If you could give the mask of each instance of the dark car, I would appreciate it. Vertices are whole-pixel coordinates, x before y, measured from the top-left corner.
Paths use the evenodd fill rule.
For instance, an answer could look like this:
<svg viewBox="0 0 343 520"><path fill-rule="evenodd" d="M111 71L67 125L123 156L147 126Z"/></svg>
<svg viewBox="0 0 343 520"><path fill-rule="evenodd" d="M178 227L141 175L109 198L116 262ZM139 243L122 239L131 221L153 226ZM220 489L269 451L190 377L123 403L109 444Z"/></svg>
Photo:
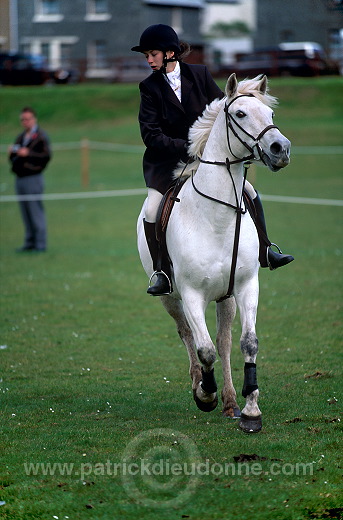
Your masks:
<svg viewBox="0 0 343 520"><path fill-rule="evenodd" d="M248 54L244 53L236 55L236 61L229 66L225 73L235 72L240 77L252 77L263 73L270 77L275 76L314 76L332 74L339 74L339 69L338 64L328 59L320 45L312 42L292 42L288 43L282 43L277 46L261 49L257 49L253 52Z"/></svg>
<svg viewBox="0 0 343 520"><path fill-rule="evenodd" d="M0 53L0 84L5 85L40 85L45 83L49 76L49 72L45 57L38 55L34 55L19 53L8 53Z"/></svg>
<svg viewBox="0 0 343 520"><path fill-rule="evenodd" d="M319 44L311 42L288 42L279 44L279 50L277 54L279 75L308 76L313 76L333 74L339 74L339 68L337 63L327 57L323 49Z"/></svg>
<svg viewBox="0 0 343 520"><path fill-rule="evenodd" d="M236 58L236 62L231 65L232 69L239 77L253 77L263 73L270 77L278 75L278 67L277 52L268 50L269 51L257 51L253 53L245 54L237 54Z"/></svg>

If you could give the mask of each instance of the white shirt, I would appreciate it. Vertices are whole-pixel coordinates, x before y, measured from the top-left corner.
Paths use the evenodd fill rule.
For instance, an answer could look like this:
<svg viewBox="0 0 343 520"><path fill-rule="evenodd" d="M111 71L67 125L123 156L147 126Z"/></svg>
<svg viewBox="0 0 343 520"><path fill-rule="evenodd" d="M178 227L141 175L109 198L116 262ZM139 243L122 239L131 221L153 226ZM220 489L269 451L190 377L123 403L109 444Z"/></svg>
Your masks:
<svg viewBox="0 0 343 520"><path fill-rule="evenodd" d="M176 65L174 70L173 71L166 74L166 79L169 84L178 98L181 103L181 74L180 65L178 61L176 61Z"/></svg>

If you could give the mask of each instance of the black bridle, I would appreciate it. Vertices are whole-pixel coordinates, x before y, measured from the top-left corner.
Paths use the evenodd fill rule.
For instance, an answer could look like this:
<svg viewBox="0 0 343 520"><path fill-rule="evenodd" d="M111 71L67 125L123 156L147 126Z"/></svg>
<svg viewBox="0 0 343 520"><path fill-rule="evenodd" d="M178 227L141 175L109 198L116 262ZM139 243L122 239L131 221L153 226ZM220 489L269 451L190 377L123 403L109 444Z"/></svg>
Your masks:
<svg viewBox="0 0 343 520"><path fill-rule="evenodd" d="M231 154L236 159L231 161L227 157L225 161L209 161L199 158L199 161L204 164L217 165L226 167L231 178L235 195L236 205L214 198L202 192L195 186L194 179L192 173L192 183L193 187L197 193L206 198L232 208L238 213L246 213L242 208L243 193L248 169L253 159L256 159L254 149L256 147L259 157L264 164L266 164L264 160L264 153L259 144L260 139L264 136L266 132L274 128L278 129L277 125L269 125L260 132L257 137L255 137L245 130L229 112L229 107L238 99L244 97L256 97L252 94L243 94L236 97L228 103L226 103L224 108L226 125L227 144ZM245 163L244 166L243 189L239 199L230 166L238 163ZM240 158L235 155L232 150L230 138L230 131L250 153L250 155ZM251 147L244 139L240 137L235 128L235 125L244 134L254 141L254 143Z"/></svg>
<svg viewBox="0 0 343 520"><path fill-rule="evenodd" d="M264 154L259 144L260 139L264 136L267 131L274 128L278 129L277 125L269 125L261 131L257 137L255 137L245 130L229 112L229 108L233 102L242 97L254 97L254 94L244 94L238 96L232 100L229 104L225 103L224 111L226 115L226 122L227 140L229 149L231 153L234 157L240 161L250 160L255 158L254 149L256 147L260 159L264 162L263 156ZM238 139L251 154L249 157L239 159L232 151L230 141L229 131L230 129L234 136ZM234 124L242 132L251 139L254 143L252 147L250 146L239 136L234 127Z"/></svg>
<svg viewBox="0 0 343 520"><path fill-rule="evenodd" d="M255 137L244 129L229 112L229 107L238 99L242 97L256 97L252 94L243 94L236 97L228 103L226 103L224 108L226 125L226 130L228 147L232 156L236 158L232 162L227 157L225 161L207 161L199 158L200 163L214 165L225 166L229 173L233 186L235 195L236 205L212 197L202 192L195 186L193 172L192 175L192 184L195 191L200 195L210 200L234 209L236 212L236 222L232 258L229 285L226 295L216 301L220 302L231 296L233 291L235 271L237 262L239 239L242 214L246 213L242 206L244 189L248 170L252 160L256 159L254 149L256 148L260 159L265 165L264 153L259 144L260 139L264 136L266 132L274 128L278 129L277 125L269 125L265 128ZM236 187L231 171L230 165L244 163L244 171L242 191L239 198ZM230 131L248 151L250 155L240 158L235 155L232 150L230 138ZM245 140L243 140L234 127L238 129L255 142L251 147Z"/></svg>
<svg viewBox="0 0 343 520"><path fill-rule="evenodd" d="M256 159L254 149L256 147L260 159L265 163L264 158L264 153L259 144L260 139L264 136L266 132L274 128L278 129L277 125L269 125L260 132L257 137L255 137L245 130L229 112L229 107L238 99L244 97L256 97L252 94L243 94L236 97L228 103L225 103L224 111L225 113L226 129L227 141L228 147L232 156L236 158L231 162L227 157L225 161L206 161L200 158L199 157L200 163L226 166L229 171L229 169L231 164L235 164ZM230 138L230 131L247 150L249 151L250 155L240 158L236 156L232 150ZM236 127L253 141L255 142L251 147L237 132L235 128Z"/></svg>

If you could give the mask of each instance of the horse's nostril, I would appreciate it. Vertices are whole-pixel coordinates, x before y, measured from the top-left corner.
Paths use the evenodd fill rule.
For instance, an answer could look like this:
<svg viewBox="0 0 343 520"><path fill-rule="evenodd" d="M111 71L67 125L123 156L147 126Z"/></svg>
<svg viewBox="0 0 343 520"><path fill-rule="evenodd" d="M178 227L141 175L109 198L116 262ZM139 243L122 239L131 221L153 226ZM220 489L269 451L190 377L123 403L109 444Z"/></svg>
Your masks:
<svg viewBox="0 0 343 520"><path fill-rule="evenodd" d="M277 142L273 142L270 147L270 151L271 151L273 155L278 155L280 154L282 150L282 146Z"/></svg>

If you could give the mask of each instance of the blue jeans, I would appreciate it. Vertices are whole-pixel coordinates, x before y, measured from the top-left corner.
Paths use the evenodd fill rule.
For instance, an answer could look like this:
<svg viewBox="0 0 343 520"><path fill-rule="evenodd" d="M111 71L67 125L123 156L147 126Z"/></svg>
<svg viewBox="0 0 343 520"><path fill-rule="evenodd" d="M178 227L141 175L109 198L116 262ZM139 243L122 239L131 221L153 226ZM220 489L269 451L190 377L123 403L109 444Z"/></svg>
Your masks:
<svg viewBox="0 0 343 520"><path fill-rule="evenodd" d="M46 235L47 235L45 214L43 204L41 198L38 196L36 200L25 201L19 200L19 204L23 221L25 228L25 232L24 247L29 248L40 249L38 250L46 249ZM16 177L16 192L18 196L25 195L41 195L44 190L44 181L43 174L42 173L24 177Z"/></svg>

